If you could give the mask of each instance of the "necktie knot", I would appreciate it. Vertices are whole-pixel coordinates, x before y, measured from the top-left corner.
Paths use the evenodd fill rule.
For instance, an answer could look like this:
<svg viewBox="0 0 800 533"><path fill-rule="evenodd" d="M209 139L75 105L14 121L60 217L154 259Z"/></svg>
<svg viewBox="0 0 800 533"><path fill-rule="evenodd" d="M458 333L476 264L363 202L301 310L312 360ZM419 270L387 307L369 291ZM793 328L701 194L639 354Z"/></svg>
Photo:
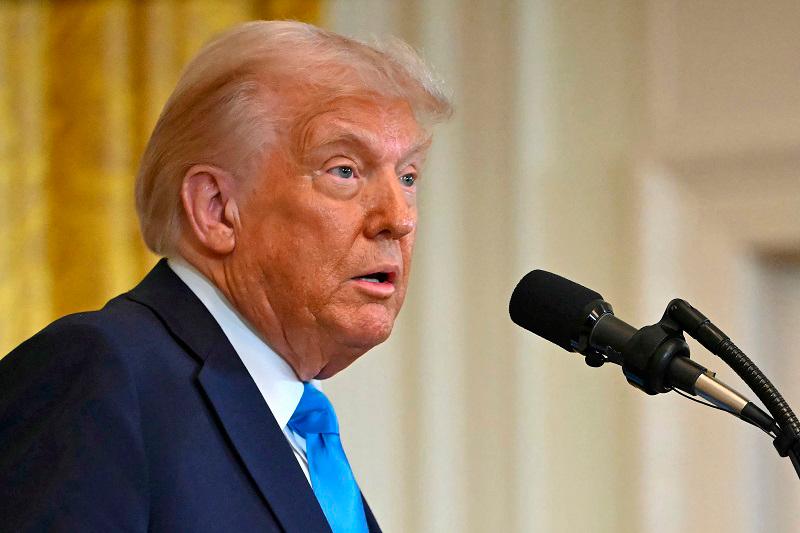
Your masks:
<svg viewBox="0 0 800 533"><path fill-rule="evenodd" d="M332 404L322 392L309 383L304 383L304 389L301 399L288 424L291 429L305 438L310 434L339 434L338 422Z"/></svg>

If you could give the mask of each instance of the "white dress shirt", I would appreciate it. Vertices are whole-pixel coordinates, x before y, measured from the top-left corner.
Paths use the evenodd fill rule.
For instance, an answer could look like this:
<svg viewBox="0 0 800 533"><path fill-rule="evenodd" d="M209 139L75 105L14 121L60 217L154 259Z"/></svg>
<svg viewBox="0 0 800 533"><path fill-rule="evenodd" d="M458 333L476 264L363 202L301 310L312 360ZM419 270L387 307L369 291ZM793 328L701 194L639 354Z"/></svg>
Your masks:
<svg viewBox="0 0 800 533"><path fill-rule="evenodd" d="M305 439L290 429L287 424L299 403L303 392L303 385L287 362L270 348L256 333L243 317L233 308L218 288L181 257L168 258L168 264L175 273L191 290L205 306L221 328L256 384L273 416L283 431L306 477L310 481L306 454ZM312 382L313 386L318 387L318 383Z"/></svg>

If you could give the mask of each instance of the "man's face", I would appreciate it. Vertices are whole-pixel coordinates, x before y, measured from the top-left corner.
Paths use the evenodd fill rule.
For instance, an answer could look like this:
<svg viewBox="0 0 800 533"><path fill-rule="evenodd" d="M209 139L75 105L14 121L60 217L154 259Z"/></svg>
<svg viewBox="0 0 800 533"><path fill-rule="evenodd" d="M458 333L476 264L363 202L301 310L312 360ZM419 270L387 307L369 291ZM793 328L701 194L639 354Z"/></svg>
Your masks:
<svg viewBox="0 0 800 533"><path fill-rule="evenodd" d="M405 102L346 98L309 115L298 124L285 149L271 152L261 173L247 185L241 196L241 230L228 268L234 281L232 289L235 305L289 363L301 379L329 377L350 364L356 358L388 337L405 296L417 221L417 182L429 140Z"/></svg>

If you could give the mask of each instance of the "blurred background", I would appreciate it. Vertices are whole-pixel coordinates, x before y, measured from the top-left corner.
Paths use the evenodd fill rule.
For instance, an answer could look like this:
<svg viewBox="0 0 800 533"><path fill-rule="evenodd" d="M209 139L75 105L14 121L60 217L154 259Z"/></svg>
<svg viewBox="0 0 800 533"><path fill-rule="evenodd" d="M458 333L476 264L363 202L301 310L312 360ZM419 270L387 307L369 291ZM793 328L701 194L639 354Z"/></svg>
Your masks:
<svg viewBox="0 0 800 533"><path fill-rule="evenodd" d="M184 64L211 35L238 22L258 18L296 18L361 38L391 34L413 43L451 86L456 107L455 119L438 130L422 193L421 220L411 291L392 338L326 384L340 415L346 449L363 489L386 531L477 532L795 532L800 530L800 486L788 460L779 458L768 438L746 424L671 394L651 398L627 385L618 367L596 368L514 326L507 317L508 297L519 278L534 267L556 272L603 293L623 319L637 326L657 322L672 297L686 298L719 325L763 369L797 411L800 407L800 5L796 0L510 0L505 2L466 0L4 1L0 3L0 349L3 354L61 314L95 308L134 285L157 260L141 244L132 200L133 178L148 135ZM692 356L744 393L743 383L694 343Z"/></svg>

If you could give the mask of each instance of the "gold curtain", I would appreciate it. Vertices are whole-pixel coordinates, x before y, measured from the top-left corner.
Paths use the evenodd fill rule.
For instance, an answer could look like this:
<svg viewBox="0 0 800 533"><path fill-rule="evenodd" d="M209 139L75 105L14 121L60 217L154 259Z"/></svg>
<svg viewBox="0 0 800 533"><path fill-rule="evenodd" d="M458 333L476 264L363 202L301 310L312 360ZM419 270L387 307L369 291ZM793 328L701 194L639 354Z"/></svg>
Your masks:
<svg viewBox="0 0 800 533"><path fill-rule="evenodd" d="M129 0L22 2L0 1L0 356L60 315L99 307L111 297L132 287L156 261L141 242L133 202L133 179L146 139L185 62L214 34L238 22L255 19L288 18L318 23L322 0L242 0L146 1Z"/></svg>

